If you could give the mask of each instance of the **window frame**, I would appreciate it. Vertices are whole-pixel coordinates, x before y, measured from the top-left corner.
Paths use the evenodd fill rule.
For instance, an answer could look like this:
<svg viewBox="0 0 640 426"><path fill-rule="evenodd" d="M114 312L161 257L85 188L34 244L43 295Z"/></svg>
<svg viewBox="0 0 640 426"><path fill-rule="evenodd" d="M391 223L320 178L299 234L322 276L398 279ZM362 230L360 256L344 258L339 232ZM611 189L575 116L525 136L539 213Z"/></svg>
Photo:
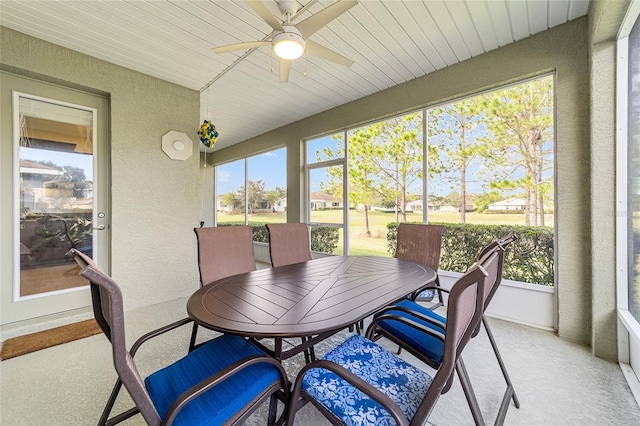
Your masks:
<svg viewBox="0 0 640 426"><path fill-rule="evenodd" d="M286 169L287 147L284 145L280 145L268 150L254 153L248 156L227 161L214 166L213 177L213 201L214 205L213 212L213 227L218 226L218 210L217 206L219 193L218 189L218 168L235 162L243 162L244 196L244 224L249 225L248 213L249 209L249 196L247 188L248 188L249 174L249 159L256 157L272 152L282 150L284 151L285 165L284 173L286 182L287 167Z"/></svg>
<svg viewBox="0 0 640 426"><path fill-rule="evenodd" d="M344 179L348 171L347 148L348 150L347 129L339 132L332 132L312 138L303 140L304 163L304 201L304 217L305 223L312 227L325 227L342 229L343 241L343 253L348 256L349 242L349 236L347 231L349 224L349 212L348 179ZM342 166L343 172L343 213L342 224L319 222L312 222L311 219L311 171L331 167ZM318 139L342 133L344 140L345 154L342 158L309 163L308 151L309 143Z"/></svg>
<svg viewBox="0 0 640 426"><path fill-rule="evenodd" d="M616 285L618 318L629 336L624 339L622 330L619 331L618 346L618 353L619 361L628 364L631 360L631 349L630 340L640 341L640 324L629 310L628 257L629 253L628 238L629 215L628 184L628 150L629 146L628 135L628 97L629 35L636 22L640 17L640 2L632 2L618 34L616 49L617 54L616 65L616 211Z"/></svg>

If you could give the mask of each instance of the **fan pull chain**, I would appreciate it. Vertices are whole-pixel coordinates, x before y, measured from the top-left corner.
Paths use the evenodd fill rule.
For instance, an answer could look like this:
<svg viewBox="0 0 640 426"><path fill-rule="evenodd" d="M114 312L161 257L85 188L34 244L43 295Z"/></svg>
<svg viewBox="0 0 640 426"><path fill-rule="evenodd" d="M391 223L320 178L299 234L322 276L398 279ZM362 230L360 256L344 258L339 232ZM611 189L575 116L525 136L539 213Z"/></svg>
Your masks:
<svg viewBox="0 0 640 426"><path fill-rule="evenodd" d="M273 61L273 49L270 49L270 72L272 73L274 72Z"/></svg>
<svg viewBox="0 0 640 426"><path fill-rule="evenodd" d="M305 48L304 55L304 72L303 76L306 77L307 77L307 59L306 50Z"/></svg>

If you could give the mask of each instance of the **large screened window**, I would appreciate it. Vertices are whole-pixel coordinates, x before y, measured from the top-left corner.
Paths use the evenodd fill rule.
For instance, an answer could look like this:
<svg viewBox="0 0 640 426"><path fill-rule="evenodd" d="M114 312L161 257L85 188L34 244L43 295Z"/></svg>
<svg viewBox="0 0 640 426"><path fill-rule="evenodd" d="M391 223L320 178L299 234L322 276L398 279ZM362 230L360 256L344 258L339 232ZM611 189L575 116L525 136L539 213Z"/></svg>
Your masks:
<svg viewBox="0 0 640 426"><path fill-rule="evenodd" d="M617 272L618 353L619 362L631 365L631 372L624 368L622 370L632 389L637 388L640 368L640 291L640 83L640 23L638 19L640 12L640 2L634 1L630 4L629 9L618 35L617 52L616 126L617 130L616 202Z"/></svg>
<svg viewBox="0 0 640 426"><path fill-rule="evenodd" d="M629 242L630 246L628 262L628 284L629 310L636 320L640 323L640 88L638 84L640 80L640 24L637 20L629 36L628 63L628 98L627 102L628 110L628 123L627 134L629 159L628 164L628 211L631 213L629 217Z"/></svg>
<svg viewBox="0 0 640 426"><path fill-rule="evenodd" d="M429 158L429 220L439 222L539 226L553 226L554 201L553 76L549 76L433 108L427 110Z"/></svg>
<svg viewBox="0 0 640 426"><path fill-rule="evenodd" d="M286 223L287 200L286 185L286 148L282 148L232 162L216 166L215 180L216 196L216 222L218 226L247 224L259 229L263 228L265 223Z"/></svg>
<svg viewBox="0 0 640 426"><path fill-rule="evenodd" d="M620 132L618 136L621 141L627 141L619 145L619 157L620 161L619 180L619 202L627 207L622 211L626 213L626 223L619 224L619 240L627 242L622 258L625 260L621 266L621 270L626 270L626 277L623 277L626 296L619 301L620 308L627 309L636 322L640 324L640 84L640 23L636 17L634 22L626 23L627 34L619 40L619 50L621 58L619 73L619 114L618 119Z"/></svg>
<svg viewBox="0 0 640 426"><path fill-rule="evenodd" d="M530 254L537 266L522 265L515 268L511 279L552 286L554 282L553 248L554 202L554 76L549 75L496 90L376 122L339 133L306 141L306 167L308 215L307 222L313 227L335 228L336 248L328 245L319 250L327 253L393 256L395 226L400 222L445 223L445 239L449 239L449 248L445 248L445 265L458 265L460 270L443 268L462 273L467 267L456 260L452 249L466 244L463 239L509 232L518 226L532 227L533 243ZM460 254L460 257L473 258L478 252ZM459 236L460 242L453 241L454 234Z"/></svg>

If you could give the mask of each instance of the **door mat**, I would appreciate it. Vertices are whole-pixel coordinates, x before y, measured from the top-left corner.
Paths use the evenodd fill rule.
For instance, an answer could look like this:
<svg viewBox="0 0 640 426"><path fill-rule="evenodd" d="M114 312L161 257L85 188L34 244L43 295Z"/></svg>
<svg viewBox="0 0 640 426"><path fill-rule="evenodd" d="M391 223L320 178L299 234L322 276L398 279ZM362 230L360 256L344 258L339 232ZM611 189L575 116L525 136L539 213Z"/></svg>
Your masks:
<svg viewBox="0 0 640 426"><path fill-rule="evenodd" d="M38 332L8 339L3 342L0 352L0 361L5 360L72 341L95 335L102 331L94 319L90 319Z"/></svg>

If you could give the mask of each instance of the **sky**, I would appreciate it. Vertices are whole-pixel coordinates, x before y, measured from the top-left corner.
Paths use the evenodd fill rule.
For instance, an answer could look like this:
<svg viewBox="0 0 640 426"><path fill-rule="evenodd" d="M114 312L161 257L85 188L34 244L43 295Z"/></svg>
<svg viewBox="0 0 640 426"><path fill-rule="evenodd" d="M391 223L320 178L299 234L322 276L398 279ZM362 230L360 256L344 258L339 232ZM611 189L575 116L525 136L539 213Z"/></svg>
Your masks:
<svg viewBox="0 0 640 426"><path fill-rule="evenodd" d="M88 180L93 181L93 156L87 154L68 152L56 151L24 147L20 147L20 159L35 161L49 161L60 167L69 166L81 168L85 171L85 178Z"/></svg>
<svg viewBox="0 0 640 426"><path fill-rule="evenodd" d="M266 190L271 190L276 187L287 188L286 175L286 147L276 150L254 156L247 159L248 174L247 176L248 180L256 181L260 179L264 181ZM237 190L244 185L245 173L245 159L217 166L217 195L219 196Z"/></svg>

